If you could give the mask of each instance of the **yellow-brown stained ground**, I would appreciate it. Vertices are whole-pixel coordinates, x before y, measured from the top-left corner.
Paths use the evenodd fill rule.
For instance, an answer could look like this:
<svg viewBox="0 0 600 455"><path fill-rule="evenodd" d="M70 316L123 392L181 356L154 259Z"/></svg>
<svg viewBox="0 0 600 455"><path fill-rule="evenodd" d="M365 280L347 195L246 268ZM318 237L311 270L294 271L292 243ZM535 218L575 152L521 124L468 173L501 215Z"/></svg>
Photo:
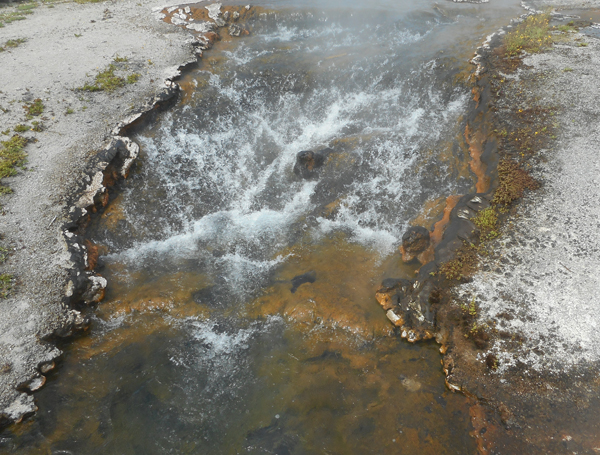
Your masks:
<svg viewBox="0 0 600 455"><path fill-rule="evenodd" d="M490 178L487 174L487 167L481 160L481 156L484 151L484 146L489 134L481 127L474 131L472 131L471 127L467 124L465 128L465 138L468 145L471 158L470 165L472 172L477 176L476 191L479 193L484 193L489 189L490 183ZM481 125L482 122L477 122Z"/></svg>
<svg viewBox="0 0 600 455"><path fill-rule="evenodd" d="M462 196L458 195L451 195L446 198L445 205L443 211L443 215L442 219L435 223L433 231L431 234L431 239L433 244L436 245L441 241L444 231L446 227L449 222L451 212L458 202Z"/></svg>
<svg viewBox="0 0 600 455"><path fill-rule="evenodd" d="M289 257L286 262L276 274L276 283L266 289L263 295L250 304L247 310L247 315L252 318L278 314L311 330L316 323L329 327L338 327L363 336L382 335L390 334L392 328L374 300L374 293L380 283L381 275L378 253L370 251L359 245L350 243L341 235L337 235L332 238L325 239L317 246L297 246L280 253ZM316 272L316 282L301 284L293 294L291 278L312 271Z"/></svg>

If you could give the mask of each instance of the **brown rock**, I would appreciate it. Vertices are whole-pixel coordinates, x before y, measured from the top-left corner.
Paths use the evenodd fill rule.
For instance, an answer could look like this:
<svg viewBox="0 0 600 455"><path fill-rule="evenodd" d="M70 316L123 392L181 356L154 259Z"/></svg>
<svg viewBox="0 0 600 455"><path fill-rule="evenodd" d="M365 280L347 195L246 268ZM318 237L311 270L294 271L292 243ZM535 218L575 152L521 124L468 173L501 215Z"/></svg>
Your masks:
<svg viewBox="0 0 600 455"><path fill-rule="evenodd" d="M422 252L428 249L430 245L430 233L425 227L416 226L408 229L402 238L402 245L400 249L402 256L403 262L410 262Z"/></svg>
<svg viewBox="0 0 600 455"><path fill-rule="evenodd" d="M383 280L381 287L376 293L376 299L385 311L387 311L397 306L402 298L404 298L412 287L410 281L403 279L397 279L390 278Z"/></svg>
<svg viewBox="0 0 600 455"><path fill-rule="evenodd" d="M329 148L315 152L311 151L302 151L297 154L296 158L296 162L293 169L293 172L305 179L310 179L318 177L317 169L323 166L324 163L327 156L331 151Z"/></svg>

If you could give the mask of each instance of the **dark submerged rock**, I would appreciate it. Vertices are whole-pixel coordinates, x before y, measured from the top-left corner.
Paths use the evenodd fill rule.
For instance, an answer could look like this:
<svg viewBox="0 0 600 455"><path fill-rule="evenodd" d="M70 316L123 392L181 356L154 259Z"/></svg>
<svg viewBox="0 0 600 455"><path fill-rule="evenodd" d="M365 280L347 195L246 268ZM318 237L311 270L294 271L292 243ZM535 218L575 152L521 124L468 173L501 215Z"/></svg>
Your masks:
<svg viewBox="0 0 600 455"><path fill-rule="evenodd" d="M294 173L304 179L313 179L318 177L318 169L323 166L327 157L334 150L327 148L316 152L310 151L302 151L297 154L296 158L296 162L293 169Z"/></svg>
<svg viewBox="0 0 600 455"><path fill-rule="evenodd" d="M194 302L202 305L206 305L208 308L219 308L224 306L224 302L229 302L228 295L226 286L217 284L218 285L213 285L203 288L192 293L192 298Z"/></svg>
<svg viewBox="0 0 600 455"><path fill-rule="evenodd" d="M409 280L401 279L388 278L383 280L381 287L376 293L376 299L385 311L392 309L398 306L399 302L407 296L412 288L412 284Z"/></svg>
<svg viewBox="0 0 600 455"><path fill-rule="evenodd" d="M476 242L479 237L479 230L476 226L471 220L467 219L459 219L457 222L458 228L456 234L458 238L467 242L472 243Z"/></svg>
<svg viewBox="0 0 600 455"><path fill-rule="evenodd" d="M295 293L299 286L306 283L314 283L316 280L316 271L310 271L308 272L294 277L291 281L292 285L291 292Z"/></svg>
<svg viewBox="0 0 600 455"><path fill-rule="evenodd" d="M401 249L402 255L402 259L406 262L410 262L420 253L426 250L430 245L430 232L425 228L420 226L416 226L408 229L402 237L402 245Z"/></svg>

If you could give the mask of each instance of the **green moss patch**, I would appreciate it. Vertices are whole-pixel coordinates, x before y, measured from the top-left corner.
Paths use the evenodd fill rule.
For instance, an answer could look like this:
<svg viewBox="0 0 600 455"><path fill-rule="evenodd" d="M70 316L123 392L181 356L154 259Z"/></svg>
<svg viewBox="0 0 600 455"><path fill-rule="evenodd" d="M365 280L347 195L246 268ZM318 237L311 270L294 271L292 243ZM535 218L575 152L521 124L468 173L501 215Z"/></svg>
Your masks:
<svg viewBox="0 0 600 455"><path fill-rule="evenodd" d="M93 84L87 84L77 89L83 91L96 92L101 91L112 92L118 88L125 86L127 84L133 84L139 79L140 75L136 73L132 73L125 77L120 76L116 74L117 68L114 64L110 64L106 69L95 76Z"/></svg>
<svg viewBox="0 0 600 455"><path fill-rule="evenodd" d="M479 261L476 248L470 245L465 244L456 254L455 258L441 265L438 271L445 276L448 281L461 281L464 279L473 275L477 269Z"/></svg>
<svg viewBox="0 0 600 455"><path fill-rule="evenodd" d="M27 139L15 134L12 138L6 141L0 141L0 182L3 178L12 176L16 174L16 168L19 167L23 168L26 162L26 155L24 151L24 148L27 142ZM8 193L12 190L0 183L0 194Z"/></svg>
<svg viewBox="0 0 600 455"><path fill-rule="evenodd" d="M479 228L480 232L480 240L485 241L492 240L500 235L498 231L498 216L495 208L493 206L485 209L479 212L472 220L477 227Z"/></svg>

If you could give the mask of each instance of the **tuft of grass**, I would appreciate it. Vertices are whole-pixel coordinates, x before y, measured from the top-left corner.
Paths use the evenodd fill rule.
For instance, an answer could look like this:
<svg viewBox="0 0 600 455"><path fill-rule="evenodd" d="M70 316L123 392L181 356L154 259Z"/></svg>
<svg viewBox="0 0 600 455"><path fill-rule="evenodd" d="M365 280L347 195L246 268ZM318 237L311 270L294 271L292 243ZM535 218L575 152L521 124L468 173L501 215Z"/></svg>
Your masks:
<svg viewBox="0 0 600 455"><path fill-rule="evenodd" d="M31 130L37 132L42 132L43 130L43 123L38 121L33 121L32 124Z"/></svg>
<svg viewBox="0 0 600 455"><path fill-rule="evenodd" d="M26 155L24 151L24 148L27 142L27 139L15 134L12 138L6 141L0 141L0 180L6 177L12 176L16 174L16 167L24 168L26 161ZM0 184L0 194L10 193L10 188Z"/></svg>
<svg viewBox="0 0 600 455"><path fill-rule="evenodd" d="M572 68L568 67L567 67L562 70L565 72L572 72L573 70Z"/></svg>
<svg viewBox="0 0 600 455"><path fill-rule="evenodd" d="M499 183L494 195L492 202L493 204L506 206L523 196L525 189L534 190L539 187L539 183L526 171L521 168L516 162L509 159L502 159L498 165L498 177Z"/></svg>
<svg viewBox="0 0 600 455"><path fill-rule="evenodd" d="M65 113L65 115L69 115L74 113L74 110L73 109L69 107L69 109L68 107Z"/></svg>
<svg viewBox="0 0 600 455"><path fill-rule="evenodd" d="M4 27L5 24L9 24L15 21L24 20L25 20L26 17L22 14L30 14L33 12L24 12L16 11L14 12L0 13L0 27Z"/></svg>
<svg viewBox="0 0 600 455"><path fill-rule="evenodd" d="M115 63L128 62L128 57L121 57L117 54L114 58L113 60Z"/></svg>
<svg viewBox="0 0 600 455"><path fill-rule="evenodd" d="M476 317L478 313L478 308L477 306L475 297L473 297L470 302L469 304L463 303L460 304L462 311L472 317Z"/></svg>
<svg viewBox="0 0 600 455"><path fill-rule="evenodd" d="M139 73L133 73L129 75L128 75L126 79L127 84L132 84L138 81L141 76Z"/></svg>
<svg viewBox="0 0 600 455"><path fill-rule="evenodd" d="M4 52L5 51L9 48L15 48L26 41L26 39L22 38L18 38L20 39L10 40L6 41L4 45L0 48L0 52Z"/></svg>
<svg viewBox="0 0 600 455"><path fill-rule="evenodd" d="M37 2L29 2L27 3L23 3L17 6L16 9L22 13L27 14L32 14L32 10L36 8L38 6Z"/></svg>
<svg viewBox="0 0 600 455"><path fill-rule="evenodd" d="M571 31L574 31L575 29L572 25L568 25L568 24L566 25L561 25L556 28L558 30L564 33L567 33ZM572 22L570 23L574 25L574 23Z"/></svg>
<svg viewBox="0 0 600 455"><path fill-rule="evenodd" d="M15 48L19 46L21 44L27 41L23 38L18 38L20 39L10 40L6 41L5 46L11 48Z"/></svg>
<svg viewBox="0 0 600 455"><path fill-rule="evenodd" d="M506 56L517 56L521 51L525 51L533 53L539 52L545 47L549 46L553 41L550 31L549 22L551 17L548 12L543 14L533 15L529 16L517 26L515 30L505 35L504 42L506 46Z"/></svg>
<svg viewBox="0 0 600 455"><path fill-rule="evenodd" d="M2 27L6 24L9 24L15 21L24 20L26 15L33 14L33 10L38 6L38 2L28 2L19 4L14 10L0 13L0 27Z"/></svg>
<svg viewBox="0 0 600 455"><path fill-rule="evenodd" d="M13 276L10 274L1 274L0 277L0 298L6 298L8 295L12 287Z"/></svg>
<svg viewBox="0 0 600 455"><path fill-rule="evenodd" d="M117 71L117 67L111 63L106 69L95 76L94 84L87 84L77 89L80 90L92 92L103 91L111 92L128 84L132 84L138 81L141 75L137 73L130 74L125 77L118 76L115 72ZM114 58L114 62L121 62L129 60L125 57L120 57L118 56Z"/></svg>
<svg viewBox="0 0 600 455"><path fill-rule="evenodd" d="M29 103L26 103L23 107L26 111L26 115L28 119L30 119L34 116L38 116L42 114L44 110L45 106L40 98L36 98L33 102Z"/></svg>
<svg viewBox="0 0 600 455"><path fill-rule="evenodd" d="M9 254L9 250L6 248L2 246L0 246L0 264L4 263L8 258Z"/></svg>
<svg viewBox="0 0 600 455"><path fill-rule="evenodd" d="M18 133L26 132L30 130L30 127L27 125L23 124L19 124L14 127L14 131Z"/></svg>
<svg viewBox="0 0 600 455"><path fill-rule="evenodd" d="M103 91L111 92L120 87L123 87L126 83L125 79L119 76L115 75L116 68L114 64L110 64L107 69L99 73L95 77L95 84L86 84L78 89L80 90L92 92Z"/></svg>

